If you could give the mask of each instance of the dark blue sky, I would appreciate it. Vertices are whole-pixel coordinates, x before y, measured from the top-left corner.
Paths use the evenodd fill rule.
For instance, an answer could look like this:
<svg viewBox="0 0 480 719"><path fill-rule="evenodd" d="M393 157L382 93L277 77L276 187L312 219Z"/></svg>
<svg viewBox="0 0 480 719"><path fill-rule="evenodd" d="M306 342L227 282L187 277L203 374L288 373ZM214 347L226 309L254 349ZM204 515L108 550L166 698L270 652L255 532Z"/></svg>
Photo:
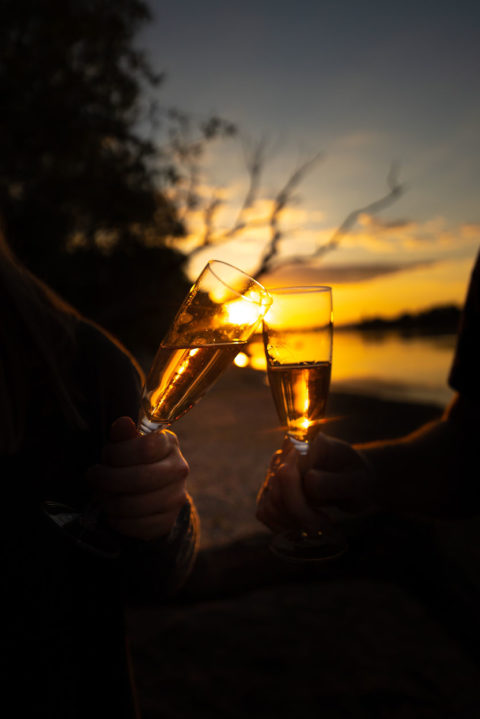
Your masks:
<svg viewBox="0 0 480 719"><path fill-rule="evenodd" d="M171 3L151 2L155 20L143 35L156 67L168 72L163 98L198 113L218 112L239 123L249 133L261 135L267 132L292 144L292 152L299 146L323 149L333 157L332 150L341 139L360 134L378 135L379 141L374 153L411 164L414 155L424 155L450 145L452 153L464 159L480 146L471 134L480 121L480 96L478 85L480 66L480 3L468 2L357 2L341 0L313 3L309 0L300 0L296 3L267 0L241 2L179 0ZM432 171L446 171L439 157L432 161ZM465 181L473 178L464 166ZM469 210L463 202L461 212ZM416 173L424 169L413 166Z"/></svg>

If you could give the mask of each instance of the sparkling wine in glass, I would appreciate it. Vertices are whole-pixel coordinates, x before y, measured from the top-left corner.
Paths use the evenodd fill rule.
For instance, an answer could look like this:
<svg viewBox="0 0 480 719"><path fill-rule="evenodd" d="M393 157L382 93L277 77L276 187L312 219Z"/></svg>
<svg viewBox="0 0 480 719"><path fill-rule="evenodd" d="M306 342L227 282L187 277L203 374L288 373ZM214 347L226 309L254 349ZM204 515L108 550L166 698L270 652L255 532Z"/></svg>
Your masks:
<svg viewBox="0 0 480 719"><path fill-rule="evenodd" d="M263 322L263 335L269 384L279 419L287 435L299 454L299 466L300 472L311 442L320 430L325 417L332 365L333 323L332 292L329 286L305 286L269 289L273 302ZM272 540L271 549L278 555L291 560L325 560L341 554L346 550L346 543L338 530L325 520L324 529L312 531L307 528L280 533Z"/></svg>
<svg viewBox="0 0 480 719"><path fill-rule="evenodd" d="M271 298L262 285L239 269L225 262L212 260L206 266L184 300L158 350L147 377L142 397L138 428L142 434L168 427L193 407L245 346L250 337L259 327L264 316L271 304Z"/></svg>

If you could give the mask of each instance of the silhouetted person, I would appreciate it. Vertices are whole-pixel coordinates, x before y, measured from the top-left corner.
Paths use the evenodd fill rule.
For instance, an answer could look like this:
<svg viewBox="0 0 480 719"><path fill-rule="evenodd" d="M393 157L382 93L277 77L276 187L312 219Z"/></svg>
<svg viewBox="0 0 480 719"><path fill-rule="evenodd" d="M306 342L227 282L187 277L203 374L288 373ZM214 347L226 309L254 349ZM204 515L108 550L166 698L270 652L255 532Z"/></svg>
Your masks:
<svg viewBox="0 0 480 719"><path fill-rule="evenodd" d="M347 511L359 511L371 508L412 511L432 515L468 515L480 512L480 489L478 480L480 471L479 439L480 419L480 257L479 253L472 275L462 316L455 356L448 382L457 394L440 419L426 425L409 435L395 440L379 441L355 446L320 434L313 440L303 478L298 469L296 452L288 441L273 457L269 472L258 497L257 517L274 531L292 528L321 528L323 519L322 510L335 505Z"/></svg>
<svg viewBox="0 0 480 719"><path fill-rule="evenodd" d="M127 601L161 601L185 579L195 556L198 518L184 485L189 468L181 454L174 433L165 432L139 437L132 419L137 416L142 373L127 352L100 329L77 314L21 265L0 237L0 386L2 507L1 536L2 598L6 603L2 632L4 704L10 694L14 716L58 718L135 717L123 612ZM75 537L44 511L49 499L86 512L93 502L101 514L101 527L108 544L95 545L95 531L81 528Z"/></svg>

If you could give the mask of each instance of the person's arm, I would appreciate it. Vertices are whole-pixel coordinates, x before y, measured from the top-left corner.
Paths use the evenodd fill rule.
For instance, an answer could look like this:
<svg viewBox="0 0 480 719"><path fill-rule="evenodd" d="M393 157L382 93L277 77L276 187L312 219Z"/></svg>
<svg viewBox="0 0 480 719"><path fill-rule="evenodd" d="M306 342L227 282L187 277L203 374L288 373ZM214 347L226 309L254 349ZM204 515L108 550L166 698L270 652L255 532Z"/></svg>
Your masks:
<svg viewBox="0 0 480 719"><path fill-rule="evenodd" d="M325 520L320 511L334 505L343 509L355 511L371 507L378 507L393 510L457 516L478 513L480 509L480 491L478 480L480 457L480 253L473 270L461 319L455 355L448 382L457 394L441 419L428 424L409 435L398 439L352 446L348 443L318 435L300 472L296 454L288 443L274 455L267 477L258 497L257 517L268 526L275 530L294 525L310 527Z"/></svg>
<svg viewBox="0 0 480 719"><path fill-rule="evenodd" d="M199 522L193 502L186 490L187 464L181 453L176 436L168 431L153 433L147 436L139 436L132 420L123 416L113 423L109 441L104 447L101 463L89 469L88 476L96 501L101 508L103 520L117 538L120 552L118 562L129 600L137 602L162 600L177 590L187 578L196 556L199 534Z"/></svg>
<svg viewBox="0 0 480 719"><path fill-rule="evenodd" d="M306 460L300 470L298 456L289 443L276 454L264 485L259 493L257 517L268 526L275 530L296 526L320 527L328 508L334 506L346 511L358 512L370 509L383 509L433 515L452 516L474 514L480 512L480 488L478 484L478 471L480 460L480 444L477 437L480 420L479 407L458 395L440 420L429 423L407 436L393 440L354 445L322 435L317 437Z"/></svg>
<svg viewBox="0 0 480 719"><path fill-rule="evenodd" d="M188 467L180 451L175 435L169 431L139 438L134 421L138 414L143 378L142 371L124 348L91 323L84 323L81 336L82 358L81 367L91 400L91 423L99 440L97 465L88 472L92 492L100 493L103 506L103 520L112 533L121 550L118 564L128 596L135 601L158 601L175 591L186 579L196 556L199 538L199 522L193 501L184 488ZM154 484L150 489L143 484L145 477ZM131 484L122 492L122 480Z"/></svg>
<svg viewBox="0 0 480 719"><path fill-rule="evenodd" d="M476 486L479 469L479 457L477 433L480 425L479 406L461 396L457 395L440 420L429 423L407 436L396 440L375 442L355 447L370 468L370 495L374 503L382 507L433 514L452 515L475 513L480 510L480 488ZM321 492L321 476L311 474L306 482L306 491Z"/></svg>
<svg viewBox="0 0 480 719"><path fill-rule="evenodd" d="M352 446L322 437L314 448L311 471L306 474L304 482L307 496L311 502L317 502L322 505L342 502L342 493L346 502L367 503L384 508L435 514L455 514L479 511L480 493L476 486L475 478L478 474L479 459L478 446L474 435L479 426L479 411L476 405L458 395L441 419L423 426L411 434L395 440L374 442Z"/></svg>

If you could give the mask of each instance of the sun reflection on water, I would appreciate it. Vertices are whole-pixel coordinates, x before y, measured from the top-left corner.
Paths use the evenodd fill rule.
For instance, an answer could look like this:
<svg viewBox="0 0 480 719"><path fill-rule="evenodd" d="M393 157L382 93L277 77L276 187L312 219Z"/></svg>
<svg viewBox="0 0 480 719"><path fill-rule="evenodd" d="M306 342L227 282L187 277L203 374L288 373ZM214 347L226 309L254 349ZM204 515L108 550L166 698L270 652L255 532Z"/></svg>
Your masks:
<svg viewBox="0 0 480 719"><path fill-rule="evenodd" d="M354 388L359 391L366 390L371 393L394 397L405 395L405 399L435 402L441 406L450 400L451 392L447 383L449 371L453 357L455 342L455 335L445 335L434 337L406 337L394 332L374 335L353 331L337 331L334 336L334 343L332 369L332 389L341 388ZM248 357L239 359L243 368L247 366L260 371L267 371L262 338L257 335L249 344L247 349ZM315 340L306 333L304 339L305 344Z"/></svg>

